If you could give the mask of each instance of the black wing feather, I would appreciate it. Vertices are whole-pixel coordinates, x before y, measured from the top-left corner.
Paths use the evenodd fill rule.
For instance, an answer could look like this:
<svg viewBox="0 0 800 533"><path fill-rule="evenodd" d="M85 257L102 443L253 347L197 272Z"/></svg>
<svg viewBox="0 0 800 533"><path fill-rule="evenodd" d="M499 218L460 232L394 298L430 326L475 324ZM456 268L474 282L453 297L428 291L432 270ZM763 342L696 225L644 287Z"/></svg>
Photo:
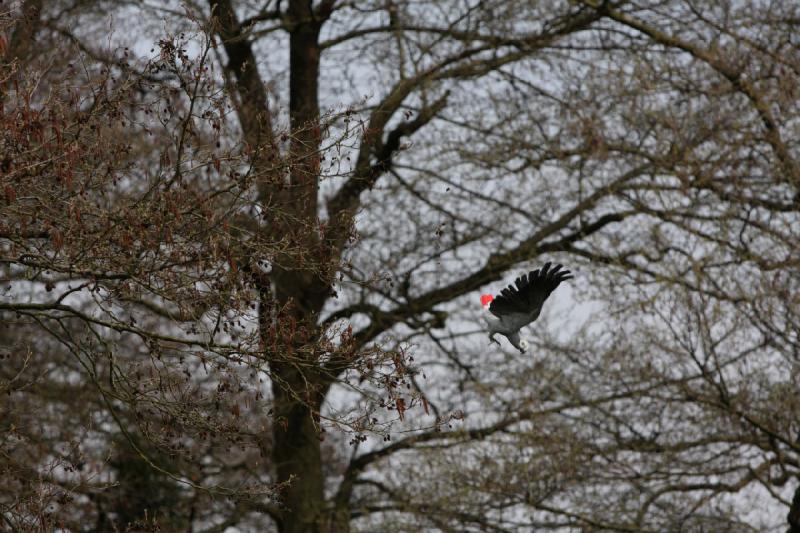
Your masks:
<svg viewBox="0 0 800 533"><path fill-rule="evenodd" d="M553 269L548 261L541 269L535 270L526 275L524 274L515 280L515 286L511 285L504 289L491 303L489 309L494 315L499 316L519 313L538 316L545 301L561 282L573 278L569 270L562 270L563 265L557 264Z"/></svg>

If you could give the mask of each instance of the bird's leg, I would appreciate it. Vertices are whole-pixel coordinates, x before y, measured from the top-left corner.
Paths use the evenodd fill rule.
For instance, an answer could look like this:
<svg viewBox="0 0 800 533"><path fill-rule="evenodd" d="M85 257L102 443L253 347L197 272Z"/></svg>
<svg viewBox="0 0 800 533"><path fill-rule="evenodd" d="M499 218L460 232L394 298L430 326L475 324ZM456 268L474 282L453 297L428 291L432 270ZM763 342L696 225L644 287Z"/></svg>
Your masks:
<svg viewBox="0 0 800 533"><path fill-rule="evenodd" d="M495 343L499 346L502 346L500 342L494 337L496 333L492 333L489 335L490 343L489 343L491 346L491 343Z"/></svg>
<svg viewBox="0 0 800 533"><path fill-rule="evenodd" d="M525 354L526 353L529 346L529 342L525 339L521 339L519 343L518 349L519 349L521 354Z"/></svg>

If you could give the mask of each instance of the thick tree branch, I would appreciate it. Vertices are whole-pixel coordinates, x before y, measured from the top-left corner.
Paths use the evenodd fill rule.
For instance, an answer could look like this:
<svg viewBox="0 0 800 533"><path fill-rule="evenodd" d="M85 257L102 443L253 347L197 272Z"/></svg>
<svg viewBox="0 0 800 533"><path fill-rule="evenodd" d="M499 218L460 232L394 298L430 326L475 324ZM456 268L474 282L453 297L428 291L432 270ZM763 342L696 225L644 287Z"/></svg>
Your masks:
<svg viewBox="0 0 800 533"><path fill-rule="evenodd" d="M238 94L238 115L246 141L254 150L264 142L271 148L273 134L266 89L257 68L257 62L250 43L244 34L245 30L239 23L234 9L230 0L209 0L212 16L216 19L217 31L228 56L228 63L223 67L238 80L234 88Z"/></svg>
<svg viewBox="0 0 800 533"><path fill-rule="evenodd" d="M413 77L400 80L388 93L371 113L360 148L353 175L328 202L328 210L331 221L330 238L334 253L340 253L347 240L352 220L360 204L360 195L374 186L377 181L390 166L390 161L386 161L388 142L400 139L404 135L414 133L431 120L436 113L435 105L430 107L433 112L428 112L427 121L421 120L412 126L402 124L383 141L385 129L392 116L399 110L407 97L427 83L449 79L466 79L485 74L500 67L520 60L547 46L563 36L579 31L588 27L602 15L593 10L585 10L564 17L547 33L530 37L521 41L485 44L464 50L432 66ZM481 58L482 54L511 47L511 51ZM439 101L443 107L446 102Z"/></svg>
<svg viewBox="0 0 800 533"><path fill-rule="evenodd" d="M647 170L650 165L642 165L625 173L607 186L597 190L551 223L541 228L511 250L491 255L482 268L465 277L446 286L428 292L395 309L378 314L370 325L355 334L355 338L358 346L362 346L396 324L412 316L425 312L431 312L434 306L461 296L497 279L510 268L521 261L528 260L545 253L569 251L573 243L599 231L608 225L634 215L636 211L629 210L606 214L591 223L581 224L578 229L556 240L546 242L547 238L557 234L592 208L603 199L614 194L621 189L631 180ZM342 370L336 367L337 362L332 360L330 369L332 373Z"/></svg>

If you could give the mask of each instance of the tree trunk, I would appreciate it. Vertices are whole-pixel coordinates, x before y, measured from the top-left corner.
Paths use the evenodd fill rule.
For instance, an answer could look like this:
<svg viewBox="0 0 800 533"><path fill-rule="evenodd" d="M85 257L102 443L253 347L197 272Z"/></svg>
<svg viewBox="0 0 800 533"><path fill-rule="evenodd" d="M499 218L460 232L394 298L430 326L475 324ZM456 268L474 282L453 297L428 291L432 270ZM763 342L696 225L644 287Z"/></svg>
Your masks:
<svg viewBox="0 0 800 533"><path fill-rule="evenodd" d="M800 533L800 488L799 486L795 493L793 499L787 518L790 527L787 529L787 533Z"/></svg>
<svg viewBox="0 0 800 533"><path fill-rule="evenodd" d="M295 365L281 363L274 368L273 391L274 398L273 457L278 480L289 484L282 491L282 503L284 510L279 528L282 533L310 533L327 531L324 527L324 481L321 464L320 441L314 410L319 408L316 398L309 402L302 400L303 392L308 396L315 396L314 391L310 391L306 378L297 370Z"/></svg>
<svg viewBox="0 0 800 533"><path fill-rule="evenodd" d="M291 249L275 263L269 282L260 280L260 322L262 343L278 353L270 353L270 368L274 401L271 452L277 482L284 485L282 495L282 510L276 518L280 532L323 532L324 480L321 464L318 415L322 401L315 373L313 356L303 347L312 345L316 316L324 303L328 284L314 274L320 270L318 265L304 263L308 258L292 255L292 249L315 246L315 235L308 227L316 227L318 172L319 120L318 89L319 65L319 32L323 19L314 14L311 0L291 0L286 13L286 25L290 33L290 114L292 137L289 159L298 163L292 166L290 188L283 190L283 176L265 180L259 186L259 194L267 212L280 213L267 231L286 238ZM218 30L229 59L226 69L235 80L240 102L238 113L246 142L263 154L275 149L266 92L249 39L239 21L231 0L208 0L211 10L217 18ZM273 329L273 319L278 310L283 310L285 319L310 335L291 338ZM252 163L259 165L265 160L257 156Z"/></svg>
<svg viewBox="0 0 800 533"><path fill-rule="evenodd" d="M273 273L278 301L282 308L288 304L291 320L308 333L290 341L295 355L271 365L275 406L273 457L279 482L289 484L282 490L284 510L280 527L281 533L326 533L331 530L326 518L319 426L319 410L322 403L322 389L315 371L316 362L307 349L315 340L311 334L316 328L316 316L324 302L327 282L319 278L320 264L306 264L311 258L290 258L289 266L276 268ZM320 140L318 96L319 54L318 38L321 23L316 20L310 0L295 0L289 3L290 35L290 119L292 131L290 157L295 163L292 168L289 201L283 208L292 212L295 225L285 228L287 235L295 234L294 242L303 242L305 249L317 247L315 232L307 230L316 224L319 164L317 152ZM312 359L296 362L295 357Z"/></svg>

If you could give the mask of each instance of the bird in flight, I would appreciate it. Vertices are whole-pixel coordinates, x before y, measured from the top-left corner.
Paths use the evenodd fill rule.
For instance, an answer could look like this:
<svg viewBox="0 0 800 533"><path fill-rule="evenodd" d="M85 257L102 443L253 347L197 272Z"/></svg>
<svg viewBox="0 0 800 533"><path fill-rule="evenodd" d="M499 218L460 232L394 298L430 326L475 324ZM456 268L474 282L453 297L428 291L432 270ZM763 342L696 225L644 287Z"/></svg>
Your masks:
<svg viewBox="0 0 800 533"><path fill-rule="evenodd" d="M481 303L487 312L485 318L489 331L489 341L501 345L494 336L499 333L506 336L510 343L523 354L527 349L530 343L520 337L520 329L536 320L539 316L545 301L561 282L573 278L569 270L562 270L563 266L559 264L552 268L550 261L541 268L522 275L515 280L515 285L510 285L495 297L490 294L481 294Z"/></svg>

